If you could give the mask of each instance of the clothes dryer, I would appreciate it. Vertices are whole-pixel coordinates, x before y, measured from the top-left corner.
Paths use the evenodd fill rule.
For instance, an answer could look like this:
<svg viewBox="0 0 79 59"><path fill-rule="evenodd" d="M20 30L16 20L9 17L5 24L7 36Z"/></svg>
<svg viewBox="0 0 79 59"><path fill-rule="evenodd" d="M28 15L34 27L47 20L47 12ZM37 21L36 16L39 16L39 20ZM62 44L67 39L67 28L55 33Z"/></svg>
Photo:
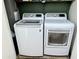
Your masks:
<svg viewBox="0 0 79 59"><path fill-rule="evenodd" d="M44 31L44 54L49 55L61 56L65 56L69 54L69 51L72 39L74 28L74 24L68 20L67 21L67 17L66 13L47 13L46 15L45 13L45 18Z"/></svg>

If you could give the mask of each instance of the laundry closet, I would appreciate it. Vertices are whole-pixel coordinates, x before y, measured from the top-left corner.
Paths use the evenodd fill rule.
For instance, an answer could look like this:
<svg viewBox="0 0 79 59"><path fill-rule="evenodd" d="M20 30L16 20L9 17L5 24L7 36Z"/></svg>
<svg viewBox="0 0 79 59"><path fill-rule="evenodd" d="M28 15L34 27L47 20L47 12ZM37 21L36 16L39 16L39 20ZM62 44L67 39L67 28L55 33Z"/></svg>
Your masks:
<svg viewBox="0 0 79 59"><path fill-rule="evenodd" d="M25 56L44 56L44 55L50 55L50 56L70 56L71 55L72 48L71 45L73 45L73 43L72 42L74 39L72 39L73 38L73 34L74 34L74 27L75 27L75 24L74 23L70 21L70 18L69 18L69 10L70 10L71 5L75 0L13 0L11 1L11 0L8 0L8 1L4 0L5 1L6 11L7 11L8 19L9 20L9 25L10 25L11 32L13 37L14 45L15 46L16 54L19 55L21 53L21 55L25 55ZM23 26L23 24L19 24L21 22L21 20L23 20L26 21L28 23L32 24L31 22L28 21L28 19L30 20L32 20L31 18L28 18L28 16L29 16L33 18L33 21L31 21L37 24L38 23L38 26L39 24L42 24L40 25L41 27L39 27L39 29L36 29L36 30L39 30L39 32L42 32L42 33L40 33L42 36L39 35L39 33L37 34L38 36L35 38L34 39L37 39L37 37L40 38L40 39L35 41L35 43L36 43L36 41L39 41L39 44L40 44L39 46L37 46L38 48L35 47L36 46L36 44L35 44L35 46L32 46L32 43L34 44L34 40L30 42L27 42L30 41L30 39L31 37L30 37L31 36L30 33L33 34L33 37L34 35L36 36L35 33L37 33L35 32L34 34L31 32L34 31L34 29L31 30L30 29L28 30L26 29L27 31L28 38L29 40L28 39L26 43L23 43L21 39L21 44L25 44L25 46L20 45L20 41L19 40L20 38L17 38L17 36L19 36L20 37L22 36L22 39L25 39L26 36L24 35L22 36L23 33L26 33L24 32L25 30L23 30L23 29L25 29L26 27L22 28L23 31L22 32L18 30L18 28L16 29L15 28L18 27L19 25L22 25ZM36 21L34 21L38 19L38 20L42 20L43 21L43 23L39 21L39 22L37 21L37 23L36 23ZM56 23L56 24L47 25L49 24L49 22ZM27 52L24 52L25 51L25 49L22 49L26 47L26 49L29 50ZM34 52L35 50L33 50L34 48L35 47L36 50L37 52ZM64 30L62 30L59 28L60 27L63 28ZM34 26L37 26L34 23L32 26L34 25ZM33 51L35 55L33 55L33 53L31 53ZM21 36L18 35L21 33ZM25 15L25 19L24 19L24 15ZM64 26L65 24L67 24L66 26ZM40 55L38 51L40 51ZM33 15L30 15L30 14L33 14ZM42 41L39 41L41 39ZM29 44L26 44L26 43L29 43ZM40 13L42 13L41 15ZM54 20L53 22L52 20ZM18 23L19 25L17 25ZM52 29L50 29L51 27ZM16 32L18 32L18 34ZM57 41L59 39L59 41ZM32 47L30 47L31 45ZM64 46L66 47L64 48ZM52 49L50 49L51 47ZM58 51L57 49L59 49ZM22 51L22 53L20 51ZM50 18L53 18L53 19ZM51 21L48 20L51 20ZM55 21L58 20L58 21ZM25 24L28 25L28 24ZM19 42L19 45L18 42ZM24 51L21 50L24 50ZM27 13L25 14L25 13ZM31 13L29 14L29 13ZM33 16L35 16L33 17ZM35 18L35 17L37 17ZM47 17L49 17L47 18ZM57 19L55 20L55 19ZM47 22L45 23L45 22ZM56 25L57 24L57 26ZM60 24L58 25L58 24ZM20 27L19 28L20 29ZM32 28L34 28L32 27ZM49 34L49 33L51 33ZM23 37L24 36L24 38ZM41 37L43 37L41 38ZM46 40L48 40L46 41ZM52 40L54 40L52 41ZM49 41L47 42L47 41ZM65 42L65 41L67 41ZM38 45L38 43L37 44ZM40 45L42 45L40 46ZM45 46L47 46L45 47ZM33 49L32 48L33 47ZM41 47L39 48L39 47ZM38 49L40 49L38 50ZM34 13L34 14L33 13ZM29 15L28 14L29 14ZM27 16L28 15L28 16ZM57 17L58 17L58 18ZM67 20L67 21L66 21ZM58 23L58 24L57 23ZM15 25L16 24L16 25ZM52 26L51 26L52 25ZM60 26L59 26L60 25ZM63 26L62 26L63 25ZM49 27L48 27L49 26ZM55 27L56 26L56 27ZM59 27L58 27L59 26ZM49 28L50 27L50 28ZM53 28L52 27L53 27ZM56 28L57 27L57 28ZM64 29L65 28L65 29ZM42 30L41 30L42 29ZM52 29L53 29L53 30ZM18 32L19 31L19 32ZM30 32L29 32L30 31ZM48 31L48 32L47 32ZM28 32L29 32L29 33ZM53 34L52 34L53 33ZM39 37L40 36L40 37ZM33 38L32 38L33 39ZM53 38L53 39L52 39ZM55 39L54 39L55 38ZM18 40L17 39L18 39ZM45 40L46 39L46 40ZM20 46L21 46L21 47ZM27 47L26 46L27 46ZM20 47L20 48L19 48ZM53 48L52 48L53 47ZM68 47L68 48L67 48ZM63 49L62 48L63 48ZM67 48L67 49L66 48ZM20 50L19 50L20 49ZM31 50L32 49L32 50ZM57 52L56 52L57 51ZM67 52L66 52L67 51ZM37 52L38 52L38 53ZM58 52L59 52L59 53ZM62 53L61 52L62 52ZM24 54L23 54L24 53ZM28 54L27 54L28 53ZM36 54L37 53L37 54Z"/></svg>

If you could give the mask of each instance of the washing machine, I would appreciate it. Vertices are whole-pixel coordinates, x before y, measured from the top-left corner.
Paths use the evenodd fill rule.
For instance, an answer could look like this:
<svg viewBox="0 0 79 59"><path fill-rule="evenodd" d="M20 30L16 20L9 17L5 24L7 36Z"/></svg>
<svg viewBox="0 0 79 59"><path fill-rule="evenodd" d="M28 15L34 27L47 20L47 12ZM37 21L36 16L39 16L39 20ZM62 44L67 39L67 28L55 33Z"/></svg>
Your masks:
<svg viewBox="0 0 79 59"><path fill-rule="evenodd" d="M71 43L74 29L74 24L68 20L67 21L67 17L66 13L46 13L45 16L44 32L44 54L47 55L61 56L68 56Z"/></svg>
<svg viewBox="0 0 79 59"><path fill-rule="evenodd" d="M24 13L22 18L23 19L14 24L14 28L17 42L19 50L19 54L21 55L30 56L43 56L43 23L44 17L42 13Z"/></svg>

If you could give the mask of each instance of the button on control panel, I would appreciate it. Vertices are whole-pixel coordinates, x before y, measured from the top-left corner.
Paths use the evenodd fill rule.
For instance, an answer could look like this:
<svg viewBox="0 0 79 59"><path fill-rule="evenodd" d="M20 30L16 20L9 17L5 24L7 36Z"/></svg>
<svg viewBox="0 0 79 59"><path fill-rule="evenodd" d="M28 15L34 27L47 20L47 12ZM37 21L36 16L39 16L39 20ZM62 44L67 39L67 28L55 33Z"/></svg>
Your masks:
<svg viewBox="0 0 79 59"><path fill-rule="evenodd" d="M41 17L41 14L36 14L36 17Z"/></svg>
<svg viewBox="0 0 79 59"><path fill-rule="evenodd" d="M65 15L63 14L59 14L59 17L65 17Z"/></svg>

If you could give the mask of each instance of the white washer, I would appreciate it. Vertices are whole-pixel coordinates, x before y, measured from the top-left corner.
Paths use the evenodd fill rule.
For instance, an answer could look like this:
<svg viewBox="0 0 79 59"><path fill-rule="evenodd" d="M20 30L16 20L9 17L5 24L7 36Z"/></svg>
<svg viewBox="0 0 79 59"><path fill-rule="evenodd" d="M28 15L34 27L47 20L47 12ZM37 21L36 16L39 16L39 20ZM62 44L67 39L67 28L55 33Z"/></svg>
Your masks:
<svg viewBox="0 0 79 59"><path fill-rule="evenodd" d="M22 20L21 20L14 24L15 34L16 34L17 42L19 50L19 54L21 55L32 56L43 56L43 21L44 17L42 13L24 13L23 16Z"/></svg>
<svg viewBox="0 0 79 59"><path fill-rule="evenodd" d="M69 53L69 51L71 43L73 33L74 29L74 24L67 20L67 16L66 13L48 13L46 14L45 15L45 23L44 27L45 25L44 32L44 54L49 55L62 56L68 55Z"/></svg>

